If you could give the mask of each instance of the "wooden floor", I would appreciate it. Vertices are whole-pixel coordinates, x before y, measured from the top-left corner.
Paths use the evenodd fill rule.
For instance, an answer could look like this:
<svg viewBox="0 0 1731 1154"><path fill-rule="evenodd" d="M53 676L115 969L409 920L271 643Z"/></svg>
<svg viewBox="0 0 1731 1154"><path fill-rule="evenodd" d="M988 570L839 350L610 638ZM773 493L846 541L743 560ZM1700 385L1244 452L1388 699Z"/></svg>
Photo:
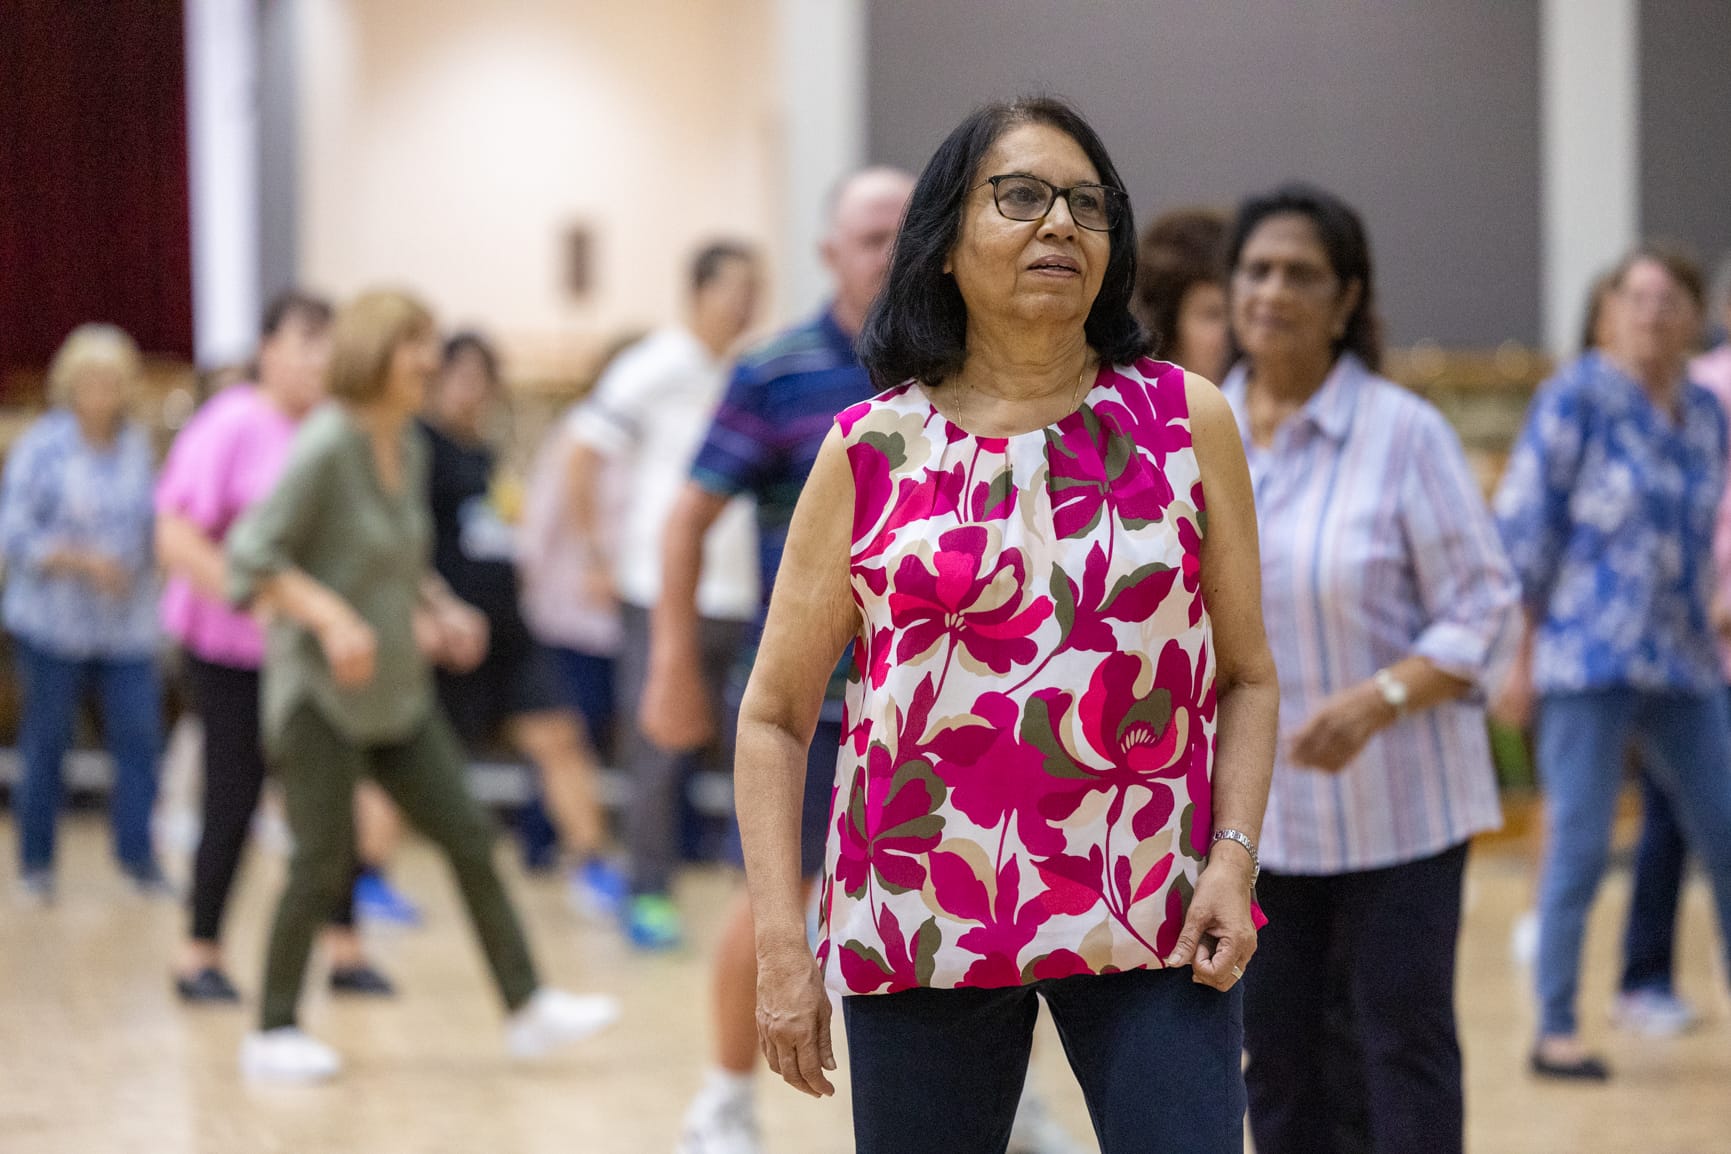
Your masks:
<svg viewBox="0 0 1731 1154"><path fill-rule="evenodd" d="M497 1011L442 869L420 845L406 850L397 877L429 910L426 929L373 936L377 957L404 991L395 1002L360 1004L312 998L305 1024L344 1051L350 1070L330 1087L268 1091L245 1088L235 1075L236 1046L251 1020L250 1008L187 1011L172 999L166 971L183 923L176 906L126 895L108 865L101 825L85 815L66 822L59 905L47 911L23 910L0 898L0 1150L7 1154L336 1154L552 1154L668 1151L704 1065L708 1032L703 948L713 937L732 882L720 873L699 873L681 891L695 945L680 955L646 959L632 954L612 931L583 925L568 909L558 882L512 876L547 977L570 988L611 990L624 998L626 1019L614 1032L549 1065L517 1070L502 1059ZM1536 1086L1522 1068L1533 1019L1526 971L1511 959L1511 932L1531 898L1530 845L1519 837L1481 850L1471 866L1460 997L1468 1067L1470 1149L1480 1154L1724 1154L1731 1151L1731 1025L1704 888L1690 883L1680 947L1683 991L1709 1012L1709 1024L1688 1038L1664 1042L1630 1040L1610 1032L1604 1021L1628 881L1612 878L1593 923L1584 1005L1588 1033L1613 1053L1620 1077L1606 1089ZM850 1149L846 1093L820 1104L766 1083L760 1111L771 1154L839 1154ZM239 893L230 932L234 974L254 995L267 908L280 874L266 857L253 862ZM1047 1038L1032 1076L1076 1134L1086 1133L1086 1116L1057 1047ZM0 862L14 860L10 825L0 835Z"/></svg>

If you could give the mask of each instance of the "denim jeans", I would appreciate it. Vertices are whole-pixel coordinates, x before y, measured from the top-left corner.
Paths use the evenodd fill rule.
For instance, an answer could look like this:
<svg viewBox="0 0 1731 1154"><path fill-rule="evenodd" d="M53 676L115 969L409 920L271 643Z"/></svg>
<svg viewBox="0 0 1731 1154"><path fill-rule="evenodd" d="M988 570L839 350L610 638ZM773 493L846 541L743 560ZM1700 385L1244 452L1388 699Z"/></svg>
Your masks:
<svg viewBox="0 0 1731 1154"><path fill-rule="evenodd" d="M1245 1093L1240 1061L1243 1032L1242 990L1225 993L1193 983L1190 969L1130 971L1100 976L1077 976L1000 989L916 989L891 994L844 997L857 1154L1003 1154L1024 1082L1039 1002L1044 998L1089 1108L1102 1154L1241 1154Z"/></svg>
<svg viewBox="0 0 1731 1154"><path fill-rule="evenodd" d="M1545 795L1548 836L1539 897L1540 929L1536 971L1541 1036L1571 1036L1577 1029L1576 1007L1585 922L1606 865L1626 745L1635 740L1644 768L1671 803L1688 842L1706 867L1716 901L1720 931L1731 946L1731 705L1724 694L1646 693L1627 688L1545 695L1540 704L1537 760Z"/></svg>
<svg viewBox="0 0 1731 1154"><path fill-rule="evenodd" d="M1621 989L1625 992L1644 991L1671 994L1674 989L1673 972L1676 923L1688 853L1685 837L1665 793L1644 770L1641 776L1643 823L1635 859L1633 887L1627 921Z"/></svg>
<svg viewBox="0 0 1731 1154"><path fill-rule="evenodd" d="M94 686L98 699L105 743L116 765L110 801L110 816L115 856L128 873L143 874L156 869L149 828L157 790L157 767L162 745L162 694L154 659L65 659L15 637L14 644L22 693L19 745L22 772L14 803L18 821L21 867L26 872L50 870L54 863L57 817L63 801L63 760L71 745L77 709L86 691Z"/></svg>

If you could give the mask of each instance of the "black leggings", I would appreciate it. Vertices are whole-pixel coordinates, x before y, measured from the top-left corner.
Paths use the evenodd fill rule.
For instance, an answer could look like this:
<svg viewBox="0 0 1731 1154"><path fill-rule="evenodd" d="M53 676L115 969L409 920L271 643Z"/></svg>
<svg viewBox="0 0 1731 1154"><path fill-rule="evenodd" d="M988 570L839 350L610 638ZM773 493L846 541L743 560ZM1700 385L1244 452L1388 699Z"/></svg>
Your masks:
<svg viewBox="0 0 1731 1154"><path fill-rule="evenodd" d="M267 772L260 733L259 671L212 664L187 653L182 660L186 686L204 728L202 834L195 858L191 903L191 934L194 940L213 943L219 940L223 916ZM352 894L345 899L330 920L332 925L353 926Z"/></svg>

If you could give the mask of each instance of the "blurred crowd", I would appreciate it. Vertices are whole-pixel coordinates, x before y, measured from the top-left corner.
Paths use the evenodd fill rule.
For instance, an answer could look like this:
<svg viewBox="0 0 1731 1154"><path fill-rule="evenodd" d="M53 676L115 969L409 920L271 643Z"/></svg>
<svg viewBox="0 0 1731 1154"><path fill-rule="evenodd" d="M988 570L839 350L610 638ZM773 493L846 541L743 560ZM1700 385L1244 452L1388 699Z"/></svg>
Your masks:
<svg viewBox="0 0 1731 1154"><path fill-rule="evenodd" d="M396 992L355 931L357 918L418 919L389 872L404 817L448 858L507 1013L507 1045L526 1057L601 1031L618 1015L611 997L548 988L490 852L495 825L464 784L469 761L507 756L533 769L534 797L509 816L526 868L561 870L580 915L644 951L670 950L686 937L676 880L694 845L693 774L731 771L732 727L800 488L836 413L876 392L852 349L888 267L912 177L869 168L838 188L823 251L834 293L816 317L754 342L766 268L751 243L719 238L690 256L683 314L614 348L583 398L545 423L524 468L500 454L511 369L486 333L446 330L414 295L380 290L338 303L297 288L270 303L249 371L204 400L160 461L132 412L140 352L118 327L89 323L70 333L48 372L48 406L9 449L0 494L3 612L22 700L13 809L21 901L52 906L65 764L84 700L94 697L114 771L107 802L116 866L141 893L186 900L185 944L170 979L189 1006L253 998L224 960L225 910L271 780L294 844L242 1064L250 1077L299 1080L335 1075L341 1058L299 1027L296 1009L316 940L333 990L365 998ZM1501 820L1486 720L1530 726L1547 817L1537 900L1535 1076L1602 1081L1612 1070L1579 1036L1582 946L1626 776L1639 783L1643 820L1615 1021L1637 1034L1674 1035L1701 1020L1673 985L1675 928L1687 861L1698 858L1731 934L1731 511L1724 501L1731 359L1731 263L1710 288L1689 258L1658 244L1635 248L1594 288L1580 348L1539 387L1498 490L1487 502L1440 413L1384 378L1370 241L1351 205L1296 184L1218 209L1168 211L1141 231L1133 305L1166 360L1219 384L1239 423L1257 500L1265 617L1280 679L1282 740L1261 847L1260 901L1270 917L1245 1003L1250 1114L1260 1150L1420 1149L1460 1148L1460 1055L1452 1007L1466 846ZM716 953L716 1052L681 1149L755 1151L752 918L742 895ZM152 842L168 680L203 728L197 846L183 879ZM840 716L826 713L814 749L806 828L825 824ZM1070 1150L1037 1100L1025 1100L1012 1149ZM619 767L629 790L617 815L603 805L602 765Z"/></svg>

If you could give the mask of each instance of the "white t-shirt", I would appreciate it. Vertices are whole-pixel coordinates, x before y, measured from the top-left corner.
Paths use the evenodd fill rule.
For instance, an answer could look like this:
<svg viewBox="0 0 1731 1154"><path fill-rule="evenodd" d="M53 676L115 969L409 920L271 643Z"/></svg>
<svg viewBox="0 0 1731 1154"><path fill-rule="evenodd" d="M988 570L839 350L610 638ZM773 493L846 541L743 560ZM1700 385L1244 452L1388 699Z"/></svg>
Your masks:
<svg viewBox="0 0 1731 1154"><path fill-rule="evenodd" d="M620 355L599 382L591 399L574 416L573 429L577 440L624 464L625 488L623 516L614 552L618 590L623 601L645 609L653 606L660 594L662 536L673 505L689 478L690 467L720 401L726 381L726 368L684 327L660 329ZM753 503L743 496L730 502L705 538L703 568L697 601L699 613L706 618L739 621L753 620L760 604Z"/></svg>
<svg viewBox="0 0 1731 1154"><path fill-rule="evenodd" d="M587 547L578 539L567 502L569 462L576 442L574 428L580 408L575 407L562 416L537 453L526 489L516 544L523 614L533 633L541 642L600 656L616 655L623 637L618 606L610 598L601 603L589 597L586 579ZM622 463L612 460L601 472L596 500L598 529L610 540L615 539L622 519L624 484Z"/></svg>

